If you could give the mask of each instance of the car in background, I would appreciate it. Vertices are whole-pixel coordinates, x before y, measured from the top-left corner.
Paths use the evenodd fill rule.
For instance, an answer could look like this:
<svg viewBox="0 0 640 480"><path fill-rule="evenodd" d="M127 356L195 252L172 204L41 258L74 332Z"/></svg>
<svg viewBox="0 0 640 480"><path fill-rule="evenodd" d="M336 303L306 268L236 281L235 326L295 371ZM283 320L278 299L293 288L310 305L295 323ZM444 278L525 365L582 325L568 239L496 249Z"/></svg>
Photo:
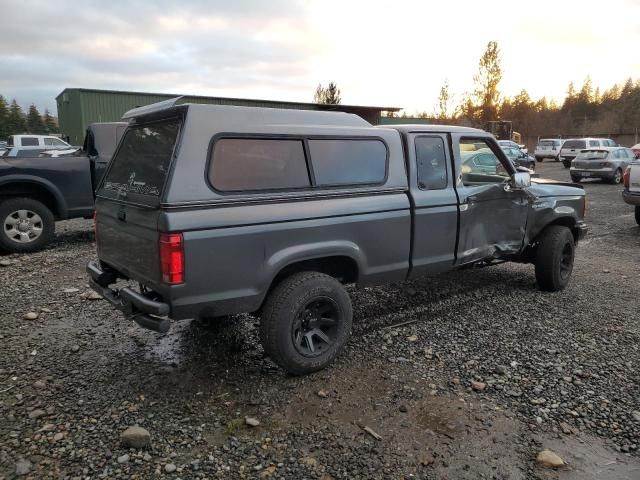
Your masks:
<svg viewBox="0 0 640 480"><path fill-rule="evenodd" d="M534 158L529 155L518 148L508 147L501 146L501 148L509 160L517 166L525 167L530 170L535 170L536 162Z"/></svg>
<svg viewBox="0 0 640 480"><path fill-rule="evenodd" d="M618 184L622 182L625 169L634 159L631 149L620 147L601 147L583 150L572 160L570 170L570 175L573 182L578 183L585 178L598 178L613 184Z"/></svg>
<svg viewBox="0 0 640 480"><path fill-rule="evenodd" d="M635 158L640 159L640 143L637 144L631 147L631 150L634 152Z"/></svg>
<svg viewBox="0 0 640 480"><path fill-rule="evenodd" d="M634 160L626 169L623 175L623 179L624 189L622 194L623 199L626 203L635 207L635 218L636 222L640 227L640 160Z"/></svg>
<svg viewBox="0 0 640 480"><path fill-rule="evenodd" d="M555 139L552 138L548 139L540 139L534 151L534 157L537 162L542 162L546 159L552 159L557 162L560 161L560 153L564 140L560 139Z"/></svg>
<svg viewBox="0 0 640 480"><path fill-rule="evenodd" d="M0 157L22 158L29 157L38 157L45 149L38 147L15 147L9 146L4 152L0 153Z"/></svg>
<svg viewBox="0 0 640 480"><path fill-rule="evenodd" d="M588 149L598 149L604 147L618 147L617 143L610 139L604 138L582 138L578 139L568 139L564 141L560 151L560 158L565 168L570 168L572 160L583 150Z"/></svg>
<svg viewBox="0 0 640 480"><path fill-rule="evenodd" d="M35 135L23 134L21 135L12 135L8 137L8 146L19 147L33 147L45 149L67 149L72 148L77 149L61 139L52 135Z"/></svg>
<svg viewBox="0 0 640 480"><path fill-rule="evenodd" d="M498 140L498 144L502 147L506 147L515 148L520 150L526 154L528 154L528 150L525 145L522 145L515 142L511 140Z"/></svg>
<svg viewBox="0 0 640 480"><path fill-rule="evenodd" d="M463 174L501 175L505 174L506 170L491 149L485 147L474 151L461 151L462 161L461 170Z"/></svg>

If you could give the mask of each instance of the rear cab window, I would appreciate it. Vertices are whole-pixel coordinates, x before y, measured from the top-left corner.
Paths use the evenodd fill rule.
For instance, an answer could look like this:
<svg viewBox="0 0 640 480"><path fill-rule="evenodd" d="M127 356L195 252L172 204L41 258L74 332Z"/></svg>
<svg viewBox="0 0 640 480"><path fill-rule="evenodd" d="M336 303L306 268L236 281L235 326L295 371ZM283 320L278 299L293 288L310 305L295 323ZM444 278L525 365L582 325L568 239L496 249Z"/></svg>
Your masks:
<svg viewBox="0 0 640 480"><path fill-rule="evenodd" d="M563 144L563 148L570 149L582 149L586 148L586 141L582 140L568 140Z"/></svg>
<svg viewBox="0 0 640 480"><path fill-rule="evenodd" d="M99 193L101 196L154 206L159 205L173 156L181 124L179 119L174 118L155 122L131 126L127 129L108 170Z"/></svg>
<svg viewBox="0 0 640 480"><path fill-rule="evenodd" d="M21 140L21 146L39 146L39 139L36 137L22 137Z"/></svg>

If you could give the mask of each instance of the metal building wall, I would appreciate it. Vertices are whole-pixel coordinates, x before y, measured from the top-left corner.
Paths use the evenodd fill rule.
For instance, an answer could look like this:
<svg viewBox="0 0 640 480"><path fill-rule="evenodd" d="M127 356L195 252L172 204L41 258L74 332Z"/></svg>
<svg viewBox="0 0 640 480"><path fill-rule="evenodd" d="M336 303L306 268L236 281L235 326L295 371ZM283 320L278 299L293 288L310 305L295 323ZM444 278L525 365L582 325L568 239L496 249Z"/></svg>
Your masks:
<svg viewBox="0 0 640 480"><path fill-rule="evenodd" d="M80 89L70 88L65 90L57 96L58 116L61 133L66 138L74 145L82 145L87 126L92 123L101 122L119 121L124 113L133 108L147 105L176 97L176 95L103 90ZM309 103L285 102L247 99L195 96L184 96L180 103L193 103L291 109L328 110L338 110L356 114L373 124L379 124L381 120L380 109L376 107L344 106L320 106Z"/></svg>

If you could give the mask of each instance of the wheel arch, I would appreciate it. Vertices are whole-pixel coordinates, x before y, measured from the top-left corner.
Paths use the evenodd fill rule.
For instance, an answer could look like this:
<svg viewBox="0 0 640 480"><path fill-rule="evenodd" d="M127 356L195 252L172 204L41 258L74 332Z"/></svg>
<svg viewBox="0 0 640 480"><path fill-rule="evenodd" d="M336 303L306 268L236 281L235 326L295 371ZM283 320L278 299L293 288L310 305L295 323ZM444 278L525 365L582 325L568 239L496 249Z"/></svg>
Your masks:
<svg viewBox="0 0 640 480"><path fill-rule="evenodd" d="M51 210L57 220L65 219L68 215L68 211L65 199L62 194L56 186L48 180L36 177L24 175L12 175L0 179L0 199L5 198L27 197L39 201Z"/></svg>

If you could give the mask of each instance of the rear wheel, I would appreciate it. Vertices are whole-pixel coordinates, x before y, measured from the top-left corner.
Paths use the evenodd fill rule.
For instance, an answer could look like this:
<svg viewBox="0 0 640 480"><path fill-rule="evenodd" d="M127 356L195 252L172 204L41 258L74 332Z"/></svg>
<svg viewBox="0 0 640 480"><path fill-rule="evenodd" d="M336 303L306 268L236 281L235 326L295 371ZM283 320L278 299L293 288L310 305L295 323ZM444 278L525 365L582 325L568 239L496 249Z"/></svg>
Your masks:
<svg viewBox="0 0 640 480"><path fill-rule="evenodd" d="M635 218L636 222L640 227L640 206L635 206Z"/></svg>
<svg viewBox="0 0 640 480"><path fill-rule="evenodd" d="M55 227L55 220L53 214L45 205L38 201L30 198L19 197L5 200L0 203L0 248L13 253L24 253L36 251L45 247L53 239Z"/></svg>
<svg viewBox="0 0 640 480"><path fill-rule="evenodd" d="M544 159L543 157L536 157L536 161L540 163L542 163Z"/></svg>
<svg viewBox="0 0 640 480"><path fill-rule="evenodd" d="M293 275L276 286L267 299L261 317L261 341L266 352L278 365L291 374L300 375L319 370L329 365L343 348L349 338L352 324L352 308L349 296L341 283L331 276L317 272L302 272Z"/></svg>
<svg viewBox="0 0 640 480"><path fill-rule="evenodd" d="M620 184L622 180L623 176L623 173L621 169L617 169L613 176L610 180L610 183L615 184Z"/></svg>
<svg viewBox="0 0 640 480"><path fill-rule="evenodd" d="M568 169L569 167L570 169L571 161L569 160L564 160L562 161L564 168Z"/></svg>
<svg viewBox="0 0 640 480"><path fill-rule="evenodd" d="M535 264L535 271L537 283L539 288L544 291L559 291L564 289L568 285L574 264L575 246L573 235L567 227L554 225L546 228L541 235L539 239L536 251Z"/></svg>

